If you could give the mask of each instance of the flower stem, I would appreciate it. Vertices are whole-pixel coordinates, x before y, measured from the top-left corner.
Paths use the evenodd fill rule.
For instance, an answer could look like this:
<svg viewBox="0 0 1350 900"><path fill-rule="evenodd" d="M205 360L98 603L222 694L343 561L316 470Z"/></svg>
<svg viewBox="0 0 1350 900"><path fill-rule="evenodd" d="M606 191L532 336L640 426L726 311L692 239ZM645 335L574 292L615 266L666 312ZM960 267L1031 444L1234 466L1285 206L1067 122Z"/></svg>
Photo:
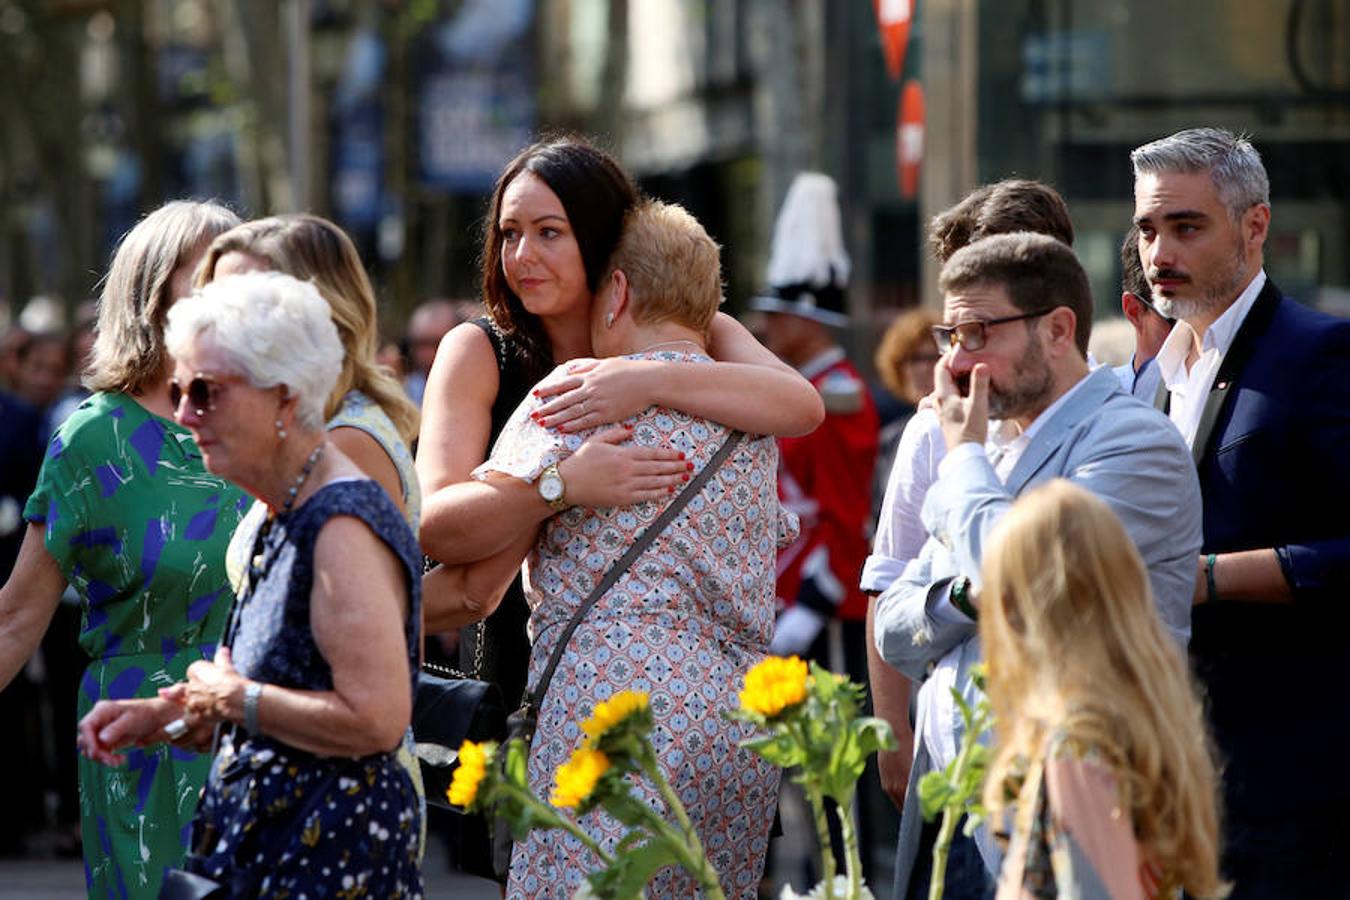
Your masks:
<svg viewBox="0 0 1350 900"><path fill-rule="evenodd" d="M724 896L717 874L709 862L693 825L682 803L661 771L653 751L645 743L637 759L643 772L653 784L680 825L680 831L675 834L666 821L653 816L666 832L680 839L674 843L683 844L684 865L699 882L706 896L711 899L723 900Z"/></svg>
<svg viewBox="0 0 1350 900"><path fill-rule="evenodd" d="M943 810L941 826L933 849L933 861L928 900L942 900L945 884L945 877L950 846L954 835L960 811L953 807L948 807Z"/></svg>
<svg viewBox="0 0 1350 900"><path fill-rule="evenodd" d="M929 900L941 900L945 884L945 876L950 847L959 820L964 812L968 798L963 797L943 808L941 825L934 845L932 871L930 883ZM981 734L988 726L988 715L981 712L976 714L973 720L968 720L966 734L952 768L952 782L958 785L962 782Z"/></svg>
<svg viewBox="0 0 1350 900"><path fill-rule="evenodd" d="M850 791L847 803L840 803L838 809L841 831L845 846L846 858L845 858L848 881L848 900L857 900L861 895L862 873L862 864L858 842L858 838L853 816L853 795Z"/></svg>
<svg viewBox="0 0 1350 900"><path fill-rule="evenodd" d="M808 783L803 785L807 797L812 809L813 818L819 843L823 874L823 900L834 900L834 881L836 870L836 863L834 858L823 796L815 786Z"/></svg>
<svg viewBox="0 0 1350 900"><path fill-rule="evenodd" d="M588 849L596 855L606 867L613 865L615 859L600 847L591 836L584 831L575 820L561 814L538 799L534 794L511 783L505 783L500 786L520 802L533 808L545 819L553 823L551 827L557 827L573 835Z"/></svg>

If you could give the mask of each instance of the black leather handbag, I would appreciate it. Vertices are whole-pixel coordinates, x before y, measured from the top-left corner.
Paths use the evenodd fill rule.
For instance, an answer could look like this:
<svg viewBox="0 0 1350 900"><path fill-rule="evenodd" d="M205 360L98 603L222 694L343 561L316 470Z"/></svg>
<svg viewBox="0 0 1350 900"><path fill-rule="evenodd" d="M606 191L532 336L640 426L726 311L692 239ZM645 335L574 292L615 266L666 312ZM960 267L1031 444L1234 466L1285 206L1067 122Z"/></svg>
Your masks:
<svg viewBox="0 0 1350 900"><path fill-rule="evenodd" d="M459 747L466 740L503 742L507 736L505 704L499 687L495 684L466 676L452 669L424 661L419 676L412 718L415 754L419 760L428 804L451 810L447 796Z"/></svg>

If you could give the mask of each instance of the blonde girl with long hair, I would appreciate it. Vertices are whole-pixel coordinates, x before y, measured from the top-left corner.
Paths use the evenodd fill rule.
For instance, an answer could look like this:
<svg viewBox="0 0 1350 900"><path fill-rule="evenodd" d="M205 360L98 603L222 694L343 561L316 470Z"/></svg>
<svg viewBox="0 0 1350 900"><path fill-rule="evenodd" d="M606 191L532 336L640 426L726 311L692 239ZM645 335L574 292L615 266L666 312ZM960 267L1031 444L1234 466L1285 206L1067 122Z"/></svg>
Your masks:
<svg viewBox="0 0 1350 900"><path fill-rule="evenodd" d="M1144 565L1122 525L1104 502L1068 481L1056 479L1021 497L997 528L984 562L980 631L988 672L988 693L996 718L996 746L983 797L993 821L1013 826L998 890L999 899L1030 897L1175 897L1183 887L1193 897L1221 896L1227 892L1218 872L1217 778L1201 709L1182 655L1157 618Z"/></svg>

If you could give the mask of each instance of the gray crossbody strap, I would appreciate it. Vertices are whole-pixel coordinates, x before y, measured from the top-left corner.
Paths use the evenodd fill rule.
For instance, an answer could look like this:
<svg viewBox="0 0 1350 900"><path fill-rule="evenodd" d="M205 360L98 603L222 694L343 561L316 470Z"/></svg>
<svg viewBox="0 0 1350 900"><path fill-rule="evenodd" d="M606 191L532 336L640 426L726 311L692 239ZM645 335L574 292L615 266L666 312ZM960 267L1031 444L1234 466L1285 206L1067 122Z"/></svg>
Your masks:
<svg viewBox="0 0 1350 900"><path fill-rule="evenodd" d="M744 436L744 432L734 430L702 470L635 541L626 553L611 567L602 580L591 592L570 619L555 646L548 663L535 689L527 692L524 703L535 709L541 703L572 634L591 607L611 588L636 559L702 489Z"/></svg>

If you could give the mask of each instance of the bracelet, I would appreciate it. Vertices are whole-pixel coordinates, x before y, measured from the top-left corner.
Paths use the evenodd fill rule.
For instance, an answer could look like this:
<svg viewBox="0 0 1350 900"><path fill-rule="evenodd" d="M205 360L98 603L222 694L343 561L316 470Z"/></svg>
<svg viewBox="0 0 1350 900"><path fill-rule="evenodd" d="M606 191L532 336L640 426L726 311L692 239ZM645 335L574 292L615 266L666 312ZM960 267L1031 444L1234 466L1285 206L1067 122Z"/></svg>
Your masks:
<svg viewBox="0 0 1350 900"><path fill-rule="evenodd" d="M261 733L258 717L258 706L262 692L263 684L259 682L250 682L245 688L243 703L244 728L252 735L257 735Z"/></svg>
<svg viewBox="0 0 1350 900"><path fill-rule="evenodd" d="M953 580L949 594L953 607L972 620L978 620L978 612L969 599L969 591L971 587L970 579L964 576Z"/></svg>
<svg viewBox="0 0 1350 900"><path fill-rule="evenodd" d="M1205 559L1205 576L1207 596L1207 602L1214 603L1219 601L1214 571L1217 555L1216 553L1209 553Z"/></svg>

